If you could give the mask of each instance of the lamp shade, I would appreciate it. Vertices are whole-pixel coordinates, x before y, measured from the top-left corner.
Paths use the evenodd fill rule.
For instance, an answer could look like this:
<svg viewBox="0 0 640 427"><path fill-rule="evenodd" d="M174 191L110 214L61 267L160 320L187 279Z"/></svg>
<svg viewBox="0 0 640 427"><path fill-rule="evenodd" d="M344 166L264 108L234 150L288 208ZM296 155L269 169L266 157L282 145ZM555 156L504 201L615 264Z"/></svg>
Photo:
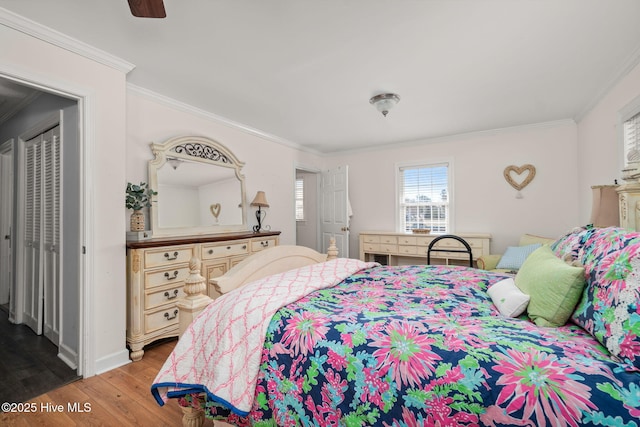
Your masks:
<svg viewBox="0 0 640 427"><path fill-rule="evenodd" d="M619 197L616 190L618 186L614 185L599 185L591 187L593 191L593 200L591 217L590 222L596 227L620 226L619 215Z"/></svg>
<svg viewBox="0 0 640 427"><path fill-rule="evenodd" d="M265 192L263 191L258 191L254 199L251 203L250 205L252 206L265 207L269 207L269 205L266 199Z"/></svg>
<svg viewBox="0 0 640 427"><path fill-rule="evenodd" d="M378 111L382 113L385 118L390 109L394 106L399 102L400 98L397 94L389 93L383 93L385 94L380 94L373 97L369 100L370 104L374 105Z"/></svg>

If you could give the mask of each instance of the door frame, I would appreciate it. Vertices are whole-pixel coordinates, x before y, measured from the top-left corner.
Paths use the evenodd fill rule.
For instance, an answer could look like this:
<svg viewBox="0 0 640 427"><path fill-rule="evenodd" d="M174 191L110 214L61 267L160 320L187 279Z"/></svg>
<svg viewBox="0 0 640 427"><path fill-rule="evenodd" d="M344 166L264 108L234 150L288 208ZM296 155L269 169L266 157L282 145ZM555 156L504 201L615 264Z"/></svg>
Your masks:
<svg viewBox="0 0 640 427"><path fill-rule="evenodd" d="M11 307L11 302L15 297L12 290L14 281L15 241L15 230L13 218L14 206L14 197L15 153L14 138L11 138L0 144L0 155L3 156L9 153L11 160L10 181L8 187L8 194L1 194L2 198L2 204L8 214L8 218L4 218L9 223L9 230L7 230L9 238L9 247L8 249L9 261L8 272L9 270L8 281L9 303L9 307ZM9 320L13 322L13 313L9 309ZM0 236L0 238L5 239L5 236ZM5 233L3 228L0 232Z"/></svg>
<svg viewBox="0 0 640 427"><path fill-rule="evenodd" d="M94 375L96 370L95 351L97 337L93 333L94 294L91 286L87 286L94 274L94 248L95 244L94 239L95 220L93 202L93 194L90 190L93 186L94 178L93 173L95 161L94 156L94 148L96 144L95 121L95 96L90 89L84 88L37 73L30 72L23 69L17 70L5 64L0 64L0 78L4 78L26 86L76 101L78 108L78 135L80 154L80 188L79 201L81 254L77 262L80 280L79 287L79 301L78 374L82 376L89 376Z"/></svg>

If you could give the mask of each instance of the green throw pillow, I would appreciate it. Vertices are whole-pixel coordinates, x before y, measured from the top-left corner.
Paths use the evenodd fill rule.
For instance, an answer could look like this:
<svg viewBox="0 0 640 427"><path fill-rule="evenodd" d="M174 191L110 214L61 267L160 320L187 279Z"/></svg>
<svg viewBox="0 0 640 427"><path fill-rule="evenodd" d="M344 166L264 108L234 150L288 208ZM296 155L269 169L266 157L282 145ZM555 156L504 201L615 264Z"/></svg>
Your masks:
<svg viewBox="0 0 640 427"><path fill-rule="evenodd" d="M541 247L529 255L515 277L516 286L524 293L530 296L530 300L527 310L529 317L539 326L555 327L564 325L572 314L580 298L585 286L584 269L580 267L571 266L555 256L550 247L545 245Z"/></svg>

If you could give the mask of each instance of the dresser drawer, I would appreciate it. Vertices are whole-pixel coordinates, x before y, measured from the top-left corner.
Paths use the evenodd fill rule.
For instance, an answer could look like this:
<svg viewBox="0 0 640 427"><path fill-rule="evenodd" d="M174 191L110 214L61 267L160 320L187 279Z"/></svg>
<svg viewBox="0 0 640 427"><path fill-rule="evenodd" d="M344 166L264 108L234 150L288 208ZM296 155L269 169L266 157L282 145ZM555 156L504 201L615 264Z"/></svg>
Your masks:
<svg viewBox="0 0 640 427"><path fill-rule="evenodd" d="M234 241L233 243L211 244L202 246L202 257L204 260L238 255L249 254L249 240L243 240L241 241Z"/></svg>
<svg viewBox="0 0 640 427"><path fill-rule="evenodd" d="M366 243L371 243L375 244L380 243L380 236L376 235L363 235L363 242Z"/></svg>
<svg viewBox="0 0 640 427"><path fill-rule="evenodd" d="M145 313L144 317L145 319L145 333L149 333L164 328L176 325L179 323L179 309L174 305L173 305L157 311Z"/></svg>
<svg viewBox="0 0 640 427"><path fill-rule="evenodd" d="M170 284L177 286L183 283L188 276L190 271L188 266L180 266L182 267L167 268L159 270L145 272L145 278L144 287L147 289Z"/></svg>
<svg viewBox="0 0 640 427"><path fill-rule="evenodd" d="M166 266L184 263L188 263L193 255L193 251L194 245L184 246L159 249L149 249L145 251L144 260L145 268L152 268L162 266Z"/></svg>
<svg viewBox="0 0 640 427"><path fill-rule="evenodd" d="M253 252L257 252L261 250L276 246L276 239L274 238L272 239L252 240L251 243L251 251Z"/></svg>
<svg viewBox="0 0 640 427"><path fill-rule="evenodd" d="M147 292L145 296L145 300L144 309L152 309L170 303L174 303L185 296L184 289L184 283L182 282L175 286L155 289L151 292Z"/></svg>

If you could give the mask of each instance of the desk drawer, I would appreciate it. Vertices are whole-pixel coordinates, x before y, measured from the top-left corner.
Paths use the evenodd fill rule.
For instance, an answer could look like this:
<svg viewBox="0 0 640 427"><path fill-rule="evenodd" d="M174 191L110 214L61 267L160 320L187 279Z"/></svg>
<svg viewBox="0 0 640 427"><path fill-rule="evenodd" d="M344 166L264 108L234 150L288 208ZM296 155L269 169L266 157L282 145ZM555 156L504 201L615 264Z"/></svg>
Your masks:
<svg viewBox="0 0 640 427"><path fill-rule="evenodd" d="M403 245L416 245L417 243L417 237L415 236L399 236L398 239L398 244Z"/></svg>
<svg viewBox="0 0 640 427"><path fill-rule="evenodd" d="M202 248L202 256L203 260L247 254L249 253L249 240L243 240L231 243L203 245Z"/></svg>
<svg viewBox="0 0 640 427"><path fill-rule="evenodd" d="M460 242L454 239L442 239L436 243L435 247L442 249L448 249L446 248L457 249L465 249L464 245ZM437 236L431 236L429 237L417 237L417 246L423 246L428 247L429 245ZM469 245L472 248L482 248L483 244L481 239L470 238L468 239L464 239Z"/></svg>
<svg viewBox="0 0 640 427"><path fill-rule="evenodd" d="M376 235L363 235L363 242L366 243L370 243L375 244L380 243L380 236Z"/></svg>
<svg viewBox="0 0 640 427"><path fill-rule="evenodd" d="M177 325L179 322L179 309L174 305L168 307L158 311L147 313L145 313L145 333L149 333L167 327Z"/></svg>
<svg viewBox="0 0 640 427"><path fill-rule="evenodd" d="M170 268L149 272L145 272L145 289L147 289L170 284L177 286L179 284L183 284L184 280L189 276L189 266L182 266L180 267Z"/></svg>
<svg viewBox="0 0 640 427"><path fill-rule="evenodd" d="M152 249L146 250L144 256L144 262L145 268L150 268L163 266L167 266L184 263L188 263L193 254L193 245L189 246L183 246L166 248Z"/></svg>
<svg viewBox="0 0 640 427"><path fill-rule="evenodd" d="M418 248L415 246L405 246L402 245L398 246L398 252L399 254L410 255L417 255L418 253Z"/></svg>
<svg viewBox="0 0 640 427"><path fill-rule="evenodd" d="M376 243L363 243L363 247L365 252L379 252L380 250L380 244Z"/></svg>
<svg viewBox="0 0 640 427"><path fill-rule="evenodd" d="M183 282L178 285L171 287L164 288L160 289L155 289L151 292L146 293L145 300L145 309L150 309L171 303L175 303L179 299L184 298L184 284Z"/></svg>
<svg viewBox="0 0 640 427"><path fill-rule="evenodd" d="M380 244L380 252L383 253L395 254L398 250L398 246L394 244Z"/></svg>

